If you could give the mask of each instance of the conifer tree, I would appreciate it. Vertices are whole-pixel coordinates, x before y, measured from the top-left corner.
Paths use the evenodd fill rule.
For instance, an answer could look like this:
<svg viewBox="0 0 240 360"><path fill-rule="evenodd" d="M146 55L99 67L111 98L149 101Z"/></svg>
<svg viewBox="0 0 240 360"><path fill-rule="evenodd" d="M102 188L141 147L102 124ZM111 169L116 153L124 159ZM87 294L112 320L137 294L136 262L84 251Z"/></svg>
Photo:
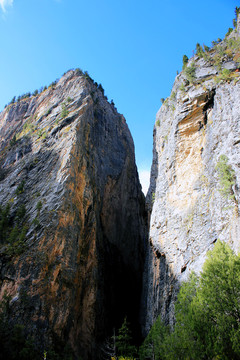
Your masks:
<svg viewBox="0 0 240 360"><path fill-rule="evenodd" d="M131 332L129 328L130 325L126 317L125 317L122 325L118 332L118 334L116 338L116 343L117 355L119 356L128 357L132 357L136 351L135 347L132 344L132 337Z"/></svg>

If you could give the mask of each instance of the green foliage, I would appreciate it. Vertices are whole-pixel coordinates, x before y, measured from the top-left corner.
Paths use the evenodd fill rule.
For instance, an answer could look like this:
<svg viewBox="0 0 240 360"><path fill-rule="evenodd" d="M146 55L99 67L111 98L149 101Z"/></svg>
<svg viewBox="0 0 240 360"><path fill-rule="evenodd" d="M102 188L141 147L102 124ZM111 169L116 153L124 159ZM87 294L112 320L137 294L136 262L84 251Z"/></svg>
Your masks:
<svg viewBox="0 0 240 360"><path fill-rule="evenodd" d="M159 118L156 122L156 126L160 126L160 121Z"/></svg>
<svg viewBox="0 0 240 360"><path fill-rule="evenodd" d="M49 88L55 89L56 86L58 82L58 79L56 79L56 80L52 82L49 86Z"/></svg>
<svg viewBox="0 0 240 360"><path fill-rule="evenodd" d="M141 346L139 350L139 352L140 360L149 359L161 359L163 354L167 352L166 345L166 340L170 333L170 331L169 327L164 325L161 320L160 316L159 316L154 324L151 329L148 335Z"/></svg>
<svg viewBox="0 0 240 360"><path fill-rule="evenodd" d="M225 54L225 47L222 45L218 45L216 48L216 52L219 54L220 58L223 58Z"/></svg>
<svg viewBox="0 0 240 360"><path fill-rule="evenodd" d="M37 216L35 219L34 217L34 221L33 219L32 223L36 228L39 228L40 224L40 222Z"/></svg>
<svg viewBox="0 0 240 360"><path fill-rule="evenodd" d="M87 79L89 81L93 83L93 79L92 79L87 71L86 70L83 74L86 80Z"/></svg>
<svg viewBox="0 0 240 360"><path fill-rule="evenodd" d="M216 78L215 81L216 79L216 83L218 83L222 81L224 82L229 81L232 79L231 72L229 69L225 69L221 70L219 74Z"/></svg>
<svg viewBox="0 0 240 360"><path fill-rule="evenodd" d="M211 48L206 45L203 45L204 47L205 52L209 52L210 49Z"/></svg>
<svg viewBox="0 0 240 360"><path fill-rule="evenodd" d="M234 28L229 28L225 36L227 37L228 36L232 33L233 29Z"/></svg>
<svg viewBox="0 0 240 360"><path fill-rule="evenodd" d="M15 133L13 137L10 141L10 146L13 147L16 143L17 142L16 138L16 134Z"/></svg>
<svg viewBox="0 0 240 360"><path fill-rule="evenodd" d="M196 45L196 55L200 57L200 58L203 57L203 53L204 53L202 46L198 43Z"/></svg>
<svg viewBox="0 0 240 360"><path fill-rule="evenodd" d="M187 65L189 59L188 58L186 55L183 55L183 59L182 62L183 60L183 65L182 69L184 70Z"/></svg>
<svg viewBox="0 0 240 360"><path fill-rule="evenodd" d="M180 88L179 87L180 91L185 92L185 88L184 83L181 83Z"/></svg>
<svg viewBox="0 0 240 360"><path fill-rule="evenodd" d="M217 40L213 40L212 43L212 47L214 47L219 44L222 40L223 39L218 38Z"/></svg>
<svg viewBox="0 0 240 360"><path fill-rule="evenodd" d="M104 96L104 90L101 84L100 85L99 83L98 88L102 93Z"/></svg>
<svg viewBox="0 0 240 360"><path fill-rule="evenodd" d="M14 96L10 103L10 104L14 104L16 100L16 96Z"/></svg>
<svg viewBox="0 0 240 360"><path fill-rule="evenodd" d="M152 195L152 203L154 203L155 199L155 192L153 192Z"/></svg>
<svg viewBox="0 0 240 360"><path fill-rule="evenodd" d="M131 332L129 328L129 324L126 317L125 318L121 327L118 332L118 334L116 337L116 346L117 354L118 356L127 357L133 357L134 353L136 353L136 349L135 346L132 345L132 337Z"/></svg>
<svg viewBox="0 0 240 360"><path fill-rule="evenodd" d="M30 133L34 132L36 128L35 129L35 125L31 123L31 119L29 120L23 125L23 129L24 133L26 133L30 132Z"/></svg>
<svg viewBox="0 0 240 360"><path fill-rule="evenodd" d="M227 48L233 51L234 52L239 52L240 44L240 39L238 38L229 38L231 39L227 39L226 42Z"/></svg>
<svg viewBox="0 0 240 360"><path fill-rule="evenodd" d="M10 297L5 293L1 302L0 307L0 339L1 359L14 360L40 360L41 358L36 351L34 347L33 341L25 334L23 325L17 324L10 326L8 321L8 317Z"/></svg>
<svg viewBox="0 0 240 360"><path fill-rule="evenodd" d="M17 187L16 191L16 195L19 195L23 193L24 191L25 181L24 180L22 181L21 182Z"/></svg>
<svg viewBox="0 0 240 360"><path fill-rule="evenodd" d="M196 78L195 71L196 73L196 68L194 63L192 63L192 64L186 67L185 66L184 72L187 78L187 80L191 83L193 83Z"/></svg>
<svg viewBox="0 0 240 360"><path fill-rule="evenodd" d="M163 98L160 99L160 100L162 104L164 103L165 99Z"/></svg>
<svg viewBox="0 0 240 360"><path fill-rule="evenodd" d="M4 243L6 242L9 235L10 219L10 204L8 204L4 207L0 206L0 243Z"/></svg>
<svg viewBox="0 0 240 360"><path fill-rule="evenodd" d="M15 215L10 216L10 205L8 204L4 207L0 206L0 243L7 245L5 252L8 256L20 255L26 248L25 240L28 229L28 225L26 221L25 222L26 210L24 204L20 205L17 209Z"/></svg>
<svg viewBox="0 0 240 360"><path fill-rule="evenodd" d="M228 157L225 155L221 155L218 160L216 167L218 174L220 185L220 192L227 198L234 198L234 194L232 188L232 187L235 183L235 173L231 166L228 163Z"/></svg>
<svg viewBox="0 0 240 360"><path fill-rule="evenodd" d="M69 346L62 342L54 341L53 345L43 350L38 348L37 347L32 338L31 338L22 324L13 324L8 321L9 316L10 302L10 297L5 293L2 300L0 304L0 350L1 348L0 358L6 360L73 360L73 355L71 350ZM26 301L27 294L25 293L24 297ZM21 298L22 301L24 298Z"/></svg>
<svg viewBox="0 0 240 360"><path fill-rule="evenodd" d="M172 91L170 96L170 100L172 100L172 101L176 99L176 93L173 91Z"/></svg>
<svg viewBox="0 0 240 360"><path fill-rule="evenodd" d="M237 21L240 11L240 7L236 7L235 10L235 18L233 20L233 25L235 29L237 26Z"/></svg>
<svg viewBox="0 0 240 360"><path fill-rule="evenodd" d="M9 244L7 249L6 250L6 254L10 256L20 255L21 253L25 251L26 248L25 239L28 229L28 227L27 225L23 225L22 227L15 225L13 229L11 231L8 240Z"/></svg>
<svg viewBox="0 0 240 360"><path fill-rule="evenodd" d="M82 75L83 73L83 72L80 68L76 68L75 70L75 74L78 75Z"/></svg>
<svg viewBox="0 0 240 360"><path fill-rule="evenodd" d="M61 107L62 105L61 118L63 119L67 117L69 113L69 112L66 107L66 105L67 104L63 103L62 103Z"/></svg>
<svg viewBox="0 0 240 360"><path fill-rule="evenodd" d="M240 317L240 256L235 255L227 244L218 241L214 246L213 250L209 251L201 273L198 278L193 272L188 281L182 284L175 307L175 312L176 322L172 332L162 324L159 318L153 326L148 336L141 347L140 352L141 360L148 359L168 360L205 359L240 359L240 325L239 321Z"/></svg>
<svg viewBox="0 0 240 360"><path fill-rule="evenodd" d="M40 201L39 200L36 207L38 211L39 213L42 208L42 202Z"/></svg>

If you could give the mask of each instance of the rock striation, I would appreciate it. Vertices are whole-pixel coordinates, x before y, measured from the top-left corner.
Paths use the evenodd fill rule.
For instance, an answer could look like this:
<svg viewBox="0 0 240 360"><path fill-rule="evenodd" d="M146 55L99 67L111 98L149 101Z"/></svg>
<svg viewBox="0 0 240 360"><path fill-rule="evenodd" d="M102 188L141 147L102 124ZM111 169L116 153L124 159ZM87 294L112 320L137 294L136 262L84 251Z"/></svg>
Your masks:
<svg viewBox="0 0 240 360"><path fill-rule="evenodd" d="M10 104L0 115L0 197L2 226L0 256L0 299L7 295L10 302L8 312L10 322L23 325L27 336L32 336L41 352L51 346L68 343L76 356L85 359L93 359L99 357L101 344L107 336L112 334L113 328L121 325L126 315L135 327L139 327L139 314L146 235L146 224L145 203L138 177L135 161L133 141L124 118L106 99L101 86L97 86L88 75L78 70L70 70L57 82L39 94Z"/></svg>
<svg viewBox="0 0 240 360"><path fill-rule="evenodd" d="M145 312L145 331L148 331L156 317L160 314L166 323L173 321L174 303L180 285L188 276L191 271L199 272L205 259L207 251L212 248L217 239L227 242L237 253L240 249L239 193L240 185L240 78L239 74L240 56L239 21L238 28L210 49L198 47L197 54L189 60L182 72L176 77L170 97L164 103L157 114L154 130L154 145L150 187L147 197L148 207L151 214L149 240L149 251L145 273L145 293L147 305Z"/></svg>

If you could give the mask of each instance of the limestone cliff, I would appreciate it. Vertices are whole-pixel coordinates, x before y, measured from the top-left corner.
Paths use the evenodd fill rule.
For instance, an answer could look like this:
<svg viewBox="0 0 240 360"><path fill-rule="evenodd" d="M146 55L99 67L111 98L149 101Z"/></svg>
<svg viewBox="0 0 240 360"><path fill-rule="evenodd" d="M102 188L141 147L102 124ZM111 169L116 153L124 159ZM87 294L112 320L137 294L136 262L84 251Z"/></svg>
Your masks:
<svg viewBox="0 0 240 360"><path fill-rule="evenodd" d="M136 169L133 142L124 117L117 112L113 104L108 103L101 87L80 71L68 71L60 80L39 94L10 104L0 115L0 202L1 206L0 293L2 299L6 294L10 301L8 312L10 322L24 325L26 335L34 338L41 352L57 342L69 343L75 354L85 359L93 359L99 356L99 346L106 336L112 334L113 327L119 327L126 315L137 329L138 323L146 230L144 200Z"/></svg>
<svg viewBox="0 0 240 360"><path fill-rule="evenodd" d="M228 242L235 251L240 251L239 193L240 185L240 78L239 74L240 60L239 22L237 29L209 49L198 46L196 55L185 64L184 70L176 77L170 97L165 101L158 113L154 130L154 145L150 187L148 195L148 206L151 213L150 233L149 237L150 245L145 277L147 285L146 294L147 308L145 312L147 332L159 313L166 322L172 320L175 299L180 283L193 271L199 273L207 252L213 245L217 239Z"/></svg>

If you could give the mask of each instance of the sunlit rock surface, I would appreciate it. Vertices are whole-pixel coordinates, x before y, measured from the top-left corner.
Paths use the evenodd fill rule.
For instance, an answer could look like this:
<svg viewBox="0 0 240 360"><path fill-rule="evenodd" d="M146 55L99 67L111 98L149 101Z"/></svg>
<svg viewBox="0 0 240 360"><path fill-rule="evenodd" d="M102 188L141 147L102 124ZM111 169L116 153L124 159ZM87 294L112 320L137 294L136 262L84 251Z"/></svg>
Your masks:
<svg viewBox="0 0 240 360"><path fill-rule="evenodd" d="M146 297L147 306L145 311L146 321L146 333L159 313L166 322L173 323L174 303L181 282L186 279L191 271L199 273L206 257L207 251L212 248L217 239L227 242L237 253L240 249L239 195L240 183L240 99L239 63L240 49L239 38L235 29L229 37L209 51L206 57L194 56L188 63L187 68L194 66L194 76L192 81L187 80L186 71L181 72L176 78L171 95L164 103L157 114L156 123L154 129L154 145L150 187L147 198L149 212L151 212L149 243L149 255L145 271ZM233 183L225 194L222 192L221 177L217 168L221 155L227 156L227 164L234 174Z"/></svg>
<svg viewBox="0 0 240 360"><path fill-rule="evenodd" d="M41 93L8 106L0 115L0 170L1 174L0 189L0 202L3 208L10 203L10 216L13 220L19 206L24 205L27 210L23 220L27 226L27 232L23 242L13 244L1 243L0 256L1 286L0 293L1 299L6 293L10 298L9 318L13 322L23 324L27 334L34 338L41 352L56 341L64 345L68 343L76 355L86 359L93 359L100 356L100 346L107 336L112 335L113 328L119 327L126 315L138 332L139 326L139 313L146 234L146 222L144 198L139 181L135 161L133 141L123 116L119 114L113 104L108 103L100 88L86 75L76 70L67 72L57 83Z"/></svg>

